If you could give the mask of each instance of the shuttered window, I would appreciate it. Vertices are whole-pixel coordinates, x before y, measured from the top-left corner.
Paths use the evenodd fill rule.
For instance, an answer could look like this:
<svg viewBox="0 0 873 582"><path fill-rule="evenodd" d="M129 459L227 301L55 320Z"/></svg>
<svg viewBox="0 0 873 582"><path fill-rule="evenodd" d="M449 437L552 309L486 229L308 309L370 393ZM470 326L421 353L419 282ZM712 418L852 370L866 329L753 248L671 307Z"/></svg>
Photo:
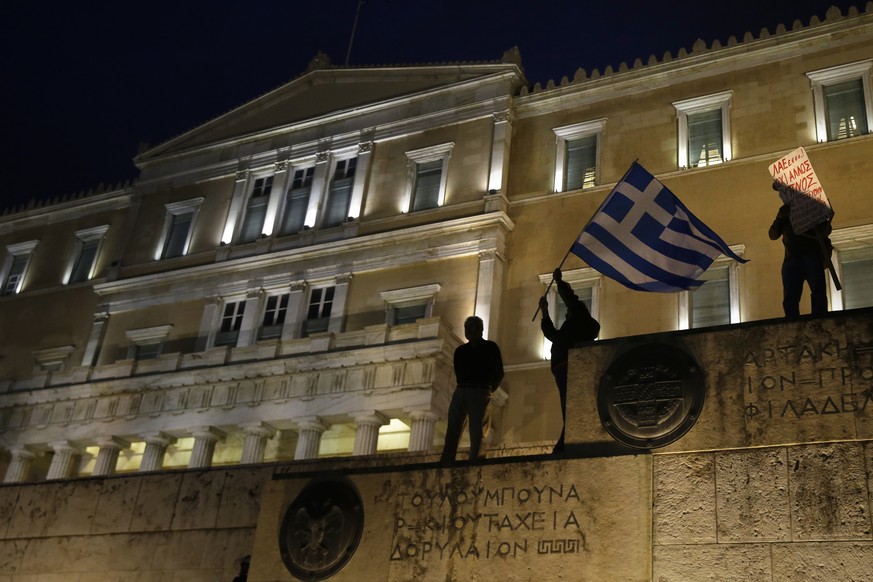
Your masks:
<svg viewBox="0 0 873 582"><path fill-rule="evenodd" d="M868 124L862 79L858 78L822 87L827 121L827 131L828 141L843 139L868 134Z"/></svg>
<svg viewBox="0 0 873 582"><path fill-rule="evenodd" d="M279 233L281 235L294 234L303 229L310 198L314 168L310 167L303 169L296 170L294 176L291 187L287 192L284 211Z"/></svg>
<svg viewBox="0 0 873 582"><path fill-rule="evenodd" d="M171 214L169 231L161 258L170 258L182 256L185 252L185 248L193 219L193 212L181 214Z"/></svg>
<svg viewBox="0 0 873 582"><path fill-rule="evenodd" d="M416 164L416 171L413 195L412 210L416 211L428 209L437 207L439 202L439 193L442 174L443 160L441 159Z"/></svg>
<svg viewBox="0 0 873 582"><path fill-rule="evenodd" d="M247 206L243 224L240 235L240 242L250 242L259 238L263 231L264 222L271 189L272 190L273 176L270 176L256 179Z"/></svg>
<svg viewBox="0 0 873 582"><path fill-rule="evenodd" d="M89 279L97 254L100 243L100 239L89 239L80 242L81 247L73 268L70 279L70 283L82 282Z"/></svg>
<svg viewBox="0 0 873 582"><path fill-rule="evenodd" d="M839 258L842 274L841 278L844 308L849 309L873 306L873 251L869 249L860 249L851 251L839 251Z"/></svg>
<svg viewBox="0 0 873 582"><path fill-rule="evenodd" d="M357 158L338 161L335 170L329 189L323 224L326 228L341 225L348 217L349 208L354 180Z"/></svg>
<svg viewBox="0 0 873 582"><path fill-rule="evenodd" d="M730 287L728 267L711 267L700 277L706 282L690 293L690 327L698 328L729 324L731 311L730 298Z"/></svg>
<svg viewBox="0 0 873 582"><path fill-rule="evenodd" d="M688 114L687 118L688 128L688 147L689 163L691 167L706 166L723 162L722 149L723 144L722 125L722 109Z"/></svg>

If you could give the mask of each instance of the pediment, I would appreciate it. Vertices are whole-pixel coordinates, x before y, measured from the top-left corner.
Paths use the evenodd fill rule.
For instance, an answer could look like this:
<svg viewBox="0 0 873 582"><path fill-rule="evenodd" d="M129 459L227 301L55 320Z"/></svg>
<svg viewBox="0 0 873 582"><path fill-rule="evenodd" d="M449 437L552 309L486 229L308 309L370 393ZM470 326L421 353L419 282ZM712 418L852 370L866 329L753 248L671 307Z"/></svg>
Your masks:
<svg viewBox="0 0 873 582"><path fill-rule="evenodd" d="M310 71L284 85L208 122L141 154L137 159L142 161L279 128L321 119L347 111L403 99L423 92L435 90L509 71L520 72L515 63L497 63L481 64L439 65L359 68L329 68Z"/></svg>

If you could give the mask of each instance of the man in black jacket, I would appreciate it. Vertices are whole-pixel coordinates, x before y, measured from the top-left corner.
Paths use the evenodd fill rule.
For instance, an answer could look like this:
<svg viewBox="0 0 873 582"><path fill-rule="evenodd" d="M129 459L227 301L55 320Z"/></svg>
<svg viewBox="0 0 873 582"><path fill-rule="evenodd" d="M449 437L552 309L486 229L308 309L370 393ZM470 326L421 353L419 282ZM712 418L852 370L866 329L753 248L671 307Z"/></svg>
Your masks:
<svg viewBox="0 0 873 582"><path fill-rule="evenodd" d="M470 442L469 459L474 460L478 458L483 434L483 421L491 394L499 385L504 375L502 359L498 345L494 342L483 338L484 328L483 321L478 317L472 316L467 318L464 324L465 337L469 342L458 347L454 354L454 367L457 383L457 387L452 397L448 413L448 423L441 460L442 464L447 465L454 462L460 436L465 418L468 419Z"/></svg>
<svg viewBox="0 0 873 582"><path fill-rule="evenodd" d="M559 295L567 307L566 319L559 329L556 329L548 312L548 301L544 295L540 300L540 308L542 313L541 328L545 337L552 342L551 351L551 369L559 392L562 415L562 431L552 453L561 453L564 447L566 416L567 372L569 349L578 342L595 340L600 330L600 325L591 315L586 305L575 294L570 285L563 280L560 268L554 271L553 276Z"/></svg>

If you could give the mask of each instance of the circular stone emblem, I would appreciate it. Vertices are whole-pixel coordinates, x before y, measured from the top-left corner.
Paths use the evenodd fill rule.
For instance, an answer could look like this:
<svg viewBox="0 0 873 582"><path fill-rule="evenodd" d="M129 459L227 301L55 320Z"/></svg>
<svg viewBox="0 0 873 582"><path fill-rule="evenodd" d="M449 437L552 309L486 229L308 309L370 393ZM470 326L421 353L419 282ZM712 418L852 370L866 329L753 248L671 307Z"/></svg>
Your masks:
<svg viewBox="0 0 873 582"><path fill-rule="evenodd" d="M307 484L285 513L279 535L280 552L287 569L295 576L303 580L323 580L338 572L348 561L356 550L361 538L363 527L363 505L357 491L351 483L335 480L316 480Z"/></svg>
<svg viewBox="0 0 873 582"><path fill-rule="evenodd" d="M705 392L703 373L693 357L678 347L661 343L640 345L621 354L612 362L606 374L601 378L597 396L598 410L603 427L617 440L632 447L647 449L667 445L684 435L696 421L702 408Z"/></svg>

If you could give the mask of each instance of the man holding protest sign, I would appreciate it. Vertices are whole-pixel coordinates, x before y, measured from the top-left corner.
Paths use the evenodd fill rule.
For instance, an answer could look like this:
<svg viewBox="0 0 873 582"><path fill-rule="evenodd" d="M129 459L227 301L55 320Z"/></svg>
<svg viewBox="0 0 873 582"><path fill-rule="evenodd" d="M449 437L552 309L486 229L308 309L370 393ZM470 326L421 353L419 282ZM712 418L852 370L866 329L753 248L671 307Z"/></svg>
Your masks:
<svg viewBox="0 0 873 582"><path fill-rule="evenodd" d="M804 280L810 287L811 311L814 316L824 314L828 312L827 287L824 269L830 268L837 289L841 287L831 260L832 246L828 237L831 231L830 221L834 213L813 169L805 150L800 147L770 166L770 172L774 179L773 189L778 191L783 202L768 232L770 240L782 239L785 250L781 273L783 286L783 309L786 317L796 317L800 315L799 306Z"/></svg>

